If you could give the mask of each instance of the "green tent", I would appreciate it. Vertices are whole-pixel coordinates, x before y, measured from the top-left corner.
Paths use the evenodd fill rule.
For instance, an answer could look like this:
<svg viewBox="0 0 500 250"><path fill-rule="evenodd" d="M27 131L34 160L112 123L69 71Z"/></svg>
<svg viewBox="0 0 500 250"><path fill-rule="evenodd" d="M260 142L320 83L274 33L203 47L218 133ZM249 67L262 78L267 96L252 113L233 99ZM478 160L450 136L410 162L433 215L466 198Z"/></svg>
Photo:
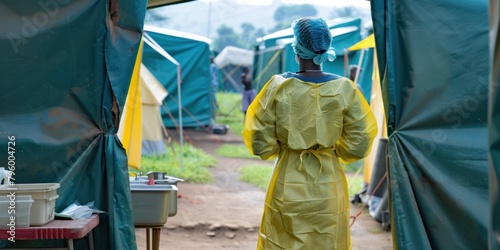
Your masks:
<svg viewBox="0 0 500 250"><path fill-rule="evenodd" d="M164 102L162 112L162 117L166 127L175 127L179 125L180 117L178 113L179 103L179 99L181 102L183 127L207 127L213 120L213 112L211 102L210 48L209 48L210 40L203 37L183 32L156 27L149 26L145 26L145 32L157 46L153 46L149 43L145 43L142 62L160 82L169 93ZM166 58L164 53L168 53L179 65L181 74L180 84L181 88L180 92L181 94L180 99L178 93L178 73L176 65L170 60Z"/></svg>
<svg viewBox="0 0 500 250"><path fill-rule="evenodd" d="M377 0L371 1L377 53L387 118L389 139L388 158L391 225L395 249L488 249L489 204L488 197L488 132L487 121L489 76L488 19L488 1L470 1L424 0L420 1L398 0ZM498 179L494 179L491 184L497 191ZM495 138L498 143L498 132Z"/></svg>
<svg viewBox="0 0 500 250"><path fill-rule="evenodd" d="M140 42L147 1L98 1L92 0L70 1L0 1L0 89L0 150L7 153L9 140L16 143L9 151L15 152L15 183L60 183L56 205L56 213L78 200L82 205L93 200L97 208L108 212L100 216L100 223L94 234L97 249L136 249L135 237L128 179L127 157L116 134L120 115L123 108ZM42 246L44 242L18 241L14 244L7 241L0 241L0 248L16 245L23 247ZM85 238L75 243L77 249L88 249ZM6 153L0 160L0 166L9 167ZM62 247L64 241L54 242Z"/></svg>
<svg viewBox="0 0 500 250"><path fill-rule="evenodd" d="M500 249L500 221L500 195L499 191L500 175L500 90L500 38L499 34L500 12L500 0L490 1L490 61L491 77L490 81L489 120L488 129L489 127L489 146L490 154L489 177L490 197L489 226L488 230L489 236L489 249Z"/></svg>

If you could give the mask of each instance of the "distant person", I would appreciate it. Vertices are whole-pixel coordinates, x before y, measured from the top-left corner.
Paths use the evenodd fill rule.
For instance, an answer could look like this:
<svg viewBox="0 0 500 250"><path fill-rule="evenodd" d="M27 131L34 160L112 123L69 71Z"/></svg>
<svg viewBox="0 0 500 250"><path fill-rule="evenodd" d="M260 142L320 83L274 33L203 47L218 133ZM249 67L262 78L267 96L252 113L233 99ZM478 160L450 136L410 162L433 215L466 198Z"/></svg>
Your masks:
<svg viewBox="0 0 500 250"><path fill-rule="evenodd" d="M211 64L210 63L211 82L211 89L213 101L213 105L214 109L218 109L218 105L216 96L218 88L219 82L218 76L217 72L218 68L214 61L214 58L212 57L210 58Z"/></svg>
<svg viewBox="0 0 500 250"><path fill-rule="evenodd" d="M359 90L363 93L363 91L361 85L359 83L359 76L357 80L356 78L358 69L358 66L354 65L350 65L352 66L349 66L349 79L354 82L355 82ZM361 67L359 70L360 74L362 70L362 68Z"/></svg>
<svg viewBox="0 0 500 250"><path fill-rule="evenodd" d="M245 66L242 69L241 81L244 86L244 89L242 99L242 110L245 116L249 106L252 102L256 96L256 92L252 85L252 80L251 75L249 71L249 68Z"/></svg>
<svg viewBox="0 0 500 250"><path fill-rule="evenodd" d="M257 249L327 249L346 250L352 248L350 236L350 207L347 181L341 162L352 162L363 158L368 155L377 132L377 124L370 107L352 81L347 78L322 71L322 63L327 60L331 61L336 58L331 43L332 37L327 23L321 18L308 17L295 20L292 24L294 38L292 44L299 67L299 71L275 75L267 82L248 109L246 116L243 134L244 141L250 152L265 160L277 157L266 195L262 219L259 229Z"/></svg>

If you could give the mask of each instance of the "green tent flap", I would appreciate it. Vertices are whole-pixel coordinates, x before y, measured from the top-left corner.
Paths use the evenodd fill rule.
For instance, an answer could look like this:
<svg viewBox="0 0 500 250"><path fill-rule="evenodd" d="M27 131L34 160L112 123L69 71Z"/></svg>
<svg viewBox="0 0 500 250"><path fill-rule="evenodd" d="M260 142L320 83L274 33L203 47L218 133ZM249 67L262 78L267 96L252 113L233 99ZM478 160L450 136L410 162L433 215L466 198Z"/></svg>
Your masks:
<svg viewBox="0 0 500 250"><path fill-rule="evenodd" d="M209 39L199 36L187 33L150 26L146 26L145 31L157 44L180 64L182 81L181 82L181 96L182 102L181 106L183 110L182 118L184 127L193 127L208 126L212 120L212 108L210 96L211 90L210 58ZM143 63L167 90L169 94L165 99L162 114L163 120L166 127L175 127L179 123L178 106L177 69L175 65L147 43L144 43Z"/></svg>
<svg viewBox="0 0 500 250"><path fill-rule="evenodd" d="M489 170L489 185L490 191L489 196L490 200L489 213L490 216L488 232L489 240L489 249L500 249L500 195L499 191L500 175L500 38L499 34L500 14L500 0L490 0L490 51L491 73L490 88L489 111L488 117L489 119L489 148L490 152L489 156L490 161Z"/></svg>
<svg viewBox="0 0 500 250"><path fill-rule="evenodd" d="M8 141L15 140L15 183L60 183L56 205L56 213L75 202L84 204L93 200L97 208L108 212L100 216L101 222L94 235L97 249L136 249L135 237L128 181L127 157L116 134L120 113L124 104L141 36L147 1L104 1L92 0L70 1L4 1L0 2L0 65L0 150L7 152ZM0 248L9 246L24 247L40 246L57 247L40 241L16 241L15 245L7 241L0 241ZM76 241L76 249L87 249L86 239ZM9 167L7 155L0 158L0 166ZM65 241L55 242L61 247Z"/></svg>
<svg viewBox="0 0 500 250"><path fill-rule="evenodd" d="M372 15L374 26L377 53L388 120L389 142L388 156L389 162L391 225L395 249L486 249L488 245L487 237L488 219L488 133L487 124L489 60L488 55L488 1L416 1L372 0Z"/></svg>

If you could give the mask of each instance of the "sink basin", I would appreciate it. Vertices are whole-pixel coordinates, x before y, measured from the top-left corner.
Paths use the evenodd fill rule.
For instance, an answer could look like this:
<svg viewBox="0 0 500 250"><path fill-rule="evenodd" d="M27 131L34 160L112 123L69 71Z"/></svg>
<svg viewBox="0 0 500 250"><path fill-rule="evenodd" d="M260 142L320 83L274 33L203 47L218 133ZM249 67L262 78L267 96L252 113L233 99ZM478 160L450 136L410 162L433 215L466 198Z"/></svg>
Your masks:
<svg viewBox="0 0 500 250"><path fill-rule="evenodd" d="M130 186L134 219L134 226L163 226L166 222L171 213L175 214L177 210L177 186L164 184L162 185L147 185L146 183L136 182L130 182Z"/></svg>
<svg viewBox="0 0 500 250"><path fill-rule="evenodd" d="M176 190L169 193L169 208L168 217L176 216L177 212L177 190L178 192L177 188ZM166 178L162 180L155 180L155 186L158 185L177 185L177 182L181 182L185 180L183 180L178 178L167 176L166 177ZM137 178L133 177L129 177L130 185L141 184L146 185L148 181L148 177L146 176L142 176Z"/></svg>

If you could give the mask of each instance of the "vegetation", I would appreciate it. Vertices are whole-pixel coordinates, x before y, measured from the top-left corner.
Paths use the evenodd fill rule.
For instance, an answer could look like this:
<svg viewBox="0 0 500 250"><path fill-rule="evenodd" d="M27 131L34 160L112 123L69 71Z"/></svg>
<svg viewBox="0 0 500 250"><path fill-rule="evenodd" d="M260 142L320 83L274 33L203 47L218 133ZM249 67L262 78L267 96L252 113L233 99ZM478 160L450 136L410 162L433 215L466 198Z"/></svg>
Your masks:
<svg viewBox="0 0 500 250"><path fill-rule="evenodd" d="M129 171L134 173L141 172L144 176L148 171L165 172L168 174L167 175L183 179L189 182L196 183L212 183L213 178L210 172L207 168L215 166L216 162L216 159L197 148L189 144L184 144L183 151L183 167L180 166L180 147L176 142L173 145L174 150L169 149L165 154L152 156L143 156L141 159L141 169L138 170L130 168Z"/></svg>
<svg viewBox="0 0 500 250"><path fill-rule="evenodd" d="M216 113L216 123L221 124L228 125L231 132L239 136L243 130L244 124L244 116L241 107L242 99L242 95L238 93L226 92L217 92L217 102L219 107Z"/></svg>
<svg viewBox="0 0 500 250"><path fill-rule="evenodd" d="M282 5L277 8L273 16L276 23L275 27L270 30L270 32L273 32L288 28L290 28L293 21L298 18L306 16L316 16L317 12L316 8L312 5L308 4L301 4L299 5Z"/></svg>
<svg viewBox="0 0 500 250"><path fill-rule="evenodd" d="M263 190L266 190L273 170L273 166L255 165L248 165L240 168L240 180L255 185ZM348 186L349 196L351 197L358 193L362 190L364 183L363 178L359 176L353 176L352 178L348 178Z"/></svg>
<svg viewBox="0 0 500 250"><path fill-rule="evenodd" d="M220 156L226 157L237 158L260 159L260 157L252 155L249 152L245 145L238 145L224 144L216 150L216 154Z"/></svg>
<svg viewBox="0 0 500 250"><path fill-rule="evenodd" d="M266 190L270 179L273 168L272 166L254 165L248 165L241 168L240 169L240 180L255 185L263 190Z"/></svg>
<svg viewBox="0 0 500 250"><path fill-rule="evenodd" d="M213 45L215 51L220 51L227 46L233 46L248 49L254 49L256 39L262 37L267 34L283 29L290 28L292 21L300 17L307 16L316 16L318 12L314 6L309 4L302 4L298 5L282 5L277 8L273 16L276 23L274 27L266 31L261 28L256 29L252 24L246 22L241 24L241 34L226 25L222 24L217 30L217 36L214 40Z"/></svg>

